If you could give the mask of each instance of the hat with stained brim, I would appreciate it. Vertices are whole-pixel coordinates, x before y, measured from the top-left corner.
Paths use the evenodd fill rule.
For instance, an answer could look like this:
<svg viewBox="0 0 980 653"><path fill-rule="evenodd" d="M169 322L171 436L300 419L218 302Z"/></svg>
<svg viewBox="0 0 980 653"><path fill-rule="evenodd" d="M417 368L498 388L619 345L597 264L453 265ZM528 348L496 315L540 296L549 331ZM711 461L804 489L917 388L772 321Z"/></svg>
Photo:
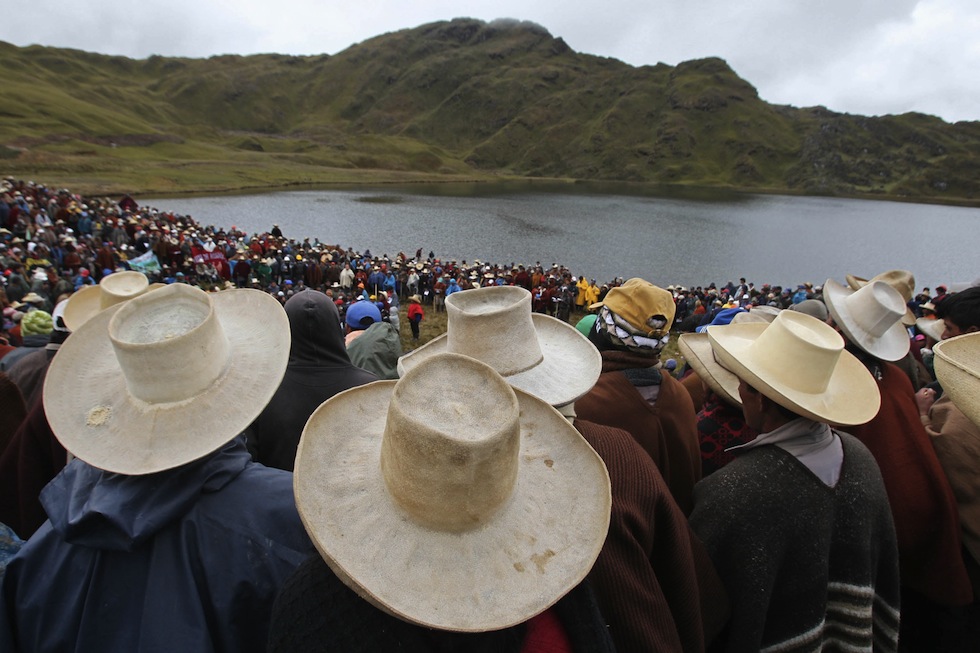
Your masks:
<svg viewBox="0 0 980 653"><path fill-rule="evenodd" d="M44 408L53 433L70 453L99 469L129 475L148 474L176 467L207 455L238 435L257 417L276 390L284 374L290 347L289 325L284 311L275 298L261 291L247 289L208 293L186 284L173 284L103 310L72 332L51 363L44 383Z"/></svg>
<svg viewBox="0 0 980 653"><path fill-rule="evenodd" d="M899 292L883 281L873 281L855 291L843 286L831 278L824 284L824 300L828 310L837 325L849 340L866 352L884 361L896 361L908 354L910 347L909 335L902 321L906 307Z"/></svg>
<svg viewBox="0 0 980 653"><path fill-rule="evenodd" d="M783 310L771 324L752 323L710 327L706 330L716 359L722 366L773 401L795 413L813 420L839 425L862 425L874 418L880 408L880 393L875 380L863 363L844 349L844 340L832 327L806 314Z"/></svg>
<svg viewBox="0 0 980 653"><path fill-rule="evenodd" d="M739 378L722 366L716 359L707 334L703 333L687 333L679 335L678 346L681 353L701 380L705 382L711 390L729 404L737 407L741 407L741 399L738 392Z"/></svg>
<svg viewBox="0 0 980 653"><path fill-rule="evenodd" d="M976 425L980 428L980 332L972 332L939 342L934 347L934 365L937 378L955 406L962 412Z"/></svg>
<svg viewBox="0 0 980 653"><path fill-rule="evenodd" d="M97 285L85 286L71 295L64 310L63 319L68 329L75 331L102 310L137 297L149 291L164 287L166 284L157 283L151 284L143 273L135 271L123 271L104 276Z"/></svg>
<svg viewBox="0 0 980 653"><path fill-rule="evenodd" d="M429 357L446 352L466 355L490 365L512 385L538 397L553 406L566 405L586 394L596 384L602 368L601 356L595 346L573 326L561 320L531 311L531 294L525 289L515 286L495 286L452 293L445 301L448 319L447 332L399 359L398 368L400 377Z"/></svg>
<svg viewBox="0 0 980 653"><path fill-rule="evenodd" d="M441 630L472 632L497 630L519 624L547 609L585 578L601 550L608 527L611 503L609 479L602 460L569 422L549 404L512 387L488 365L460 354L442 354L426 358L397 381L382 381L353 388L326 400L309 418L299 444L294 471L294 491L299 514L318 551L339 578L366 601L403 620Z"/></svg>

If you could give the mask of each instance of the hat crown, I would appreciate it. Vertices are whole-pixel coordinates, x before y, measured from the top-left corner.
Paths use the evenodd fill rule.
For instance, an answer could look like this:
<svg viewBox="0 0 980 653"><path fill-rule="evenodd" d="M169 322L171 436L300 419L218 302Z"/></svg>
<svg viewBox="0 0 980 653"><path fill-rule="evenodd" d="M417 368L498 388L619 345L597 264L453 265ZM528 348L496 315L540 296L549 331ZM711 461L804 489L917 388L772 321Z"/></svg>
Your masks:
<svg viewBox="0 0 980 653"><path fill-rule="evenodd" d="M142 295L123 305L108 323L109 338L132 397L152 404L172 403L192 398L205 391L223 375L230 363L230 345L213 308L208 294L198 288L183 284L174 284L155 292Z"/></svg>
<svg viewBox="0 0 980 653"><path fill-rule="evenodd" d="M887 283L883 281L872 281L852 294L844 298L845 311L864 332L875 338L881 337L904 316L906 307L899 292Z"/></svg>
<svg viewBox="0 0 980 653"><path fill-rule="evenodd" d="M100 307L104 309L133 298L145 292L149 285L148 279L144 274L134 271L125 271L112 274L105 277L99 282L100 296Z"/></svg>
<svg viewBox="0 0 980 653"><path fill-rule="evenodd" d="M501 375L508 376L530 369L541 363L543 356L531 316L531 294L525 289L514 286L501 286L458 292L449 296L445 303L448 317L447 336L447 348L449 352L467 355L489 365Z"/></svg>
<svg viewBox="0 0 980 653"><path fill-rule="evenodd" d="M844 347L843 338L825 323L803 313L782 311L748 348L763 372L797 391L812 394L822 393L827 389Z"/></svg>
<svg viewBox="0 0 980 653"><path fill-rule="evenodd" d="M397 385L390 400L381 449L381 470L386 486L396 503L417 523L436 530L456 532L477 528L491 519L512 495L518 472L520 441L519 405L514 391L492 368L471 358L453 354L442 354L432 359L427 366L409 371ZM434 388L453 388L447 397L432 402Z"/></svg>

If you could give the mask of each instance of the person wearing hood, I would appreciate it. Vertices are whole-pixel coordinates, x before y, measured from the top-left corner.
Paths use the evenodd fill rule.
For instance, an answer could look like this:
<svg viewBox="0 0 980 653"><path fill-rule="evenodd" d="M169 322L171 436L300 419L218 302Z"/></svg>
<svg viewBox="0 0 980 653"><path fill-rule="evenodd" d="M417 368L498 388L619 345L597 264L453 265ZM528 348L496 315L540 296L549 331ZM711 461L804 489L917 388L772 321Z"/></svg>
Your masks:
<svg viewBox="0 0 980 653"><path fill-rule="evenodd" d="M75 459L45 487L40 499L49 518L8 565L0 591L0 650L13 652L69 650L108 651L163 650L198 651L265 651L272 603L284 579L314 551L294 504L291 474L252 463L241 434L273 395L286 369L289 352L288 322L273 297L259 291L244 289L210 294L184 284L174 284L101 311L72 333L50 365L42 401L52 431Z"/></svg>
<svg viewBox="0 0 980 653"><path fill-rule="evenodd" d="M314 290L307 290L296 294L285 303L285 311L289 324L291 339L289 359L284 377L271 401L245 432L247 445L255 461L271 467L292 471L299 439L308 418L322 402L340 392L379 379L376 375L354 365L348 355L337 307L325 294Z"/></svg>

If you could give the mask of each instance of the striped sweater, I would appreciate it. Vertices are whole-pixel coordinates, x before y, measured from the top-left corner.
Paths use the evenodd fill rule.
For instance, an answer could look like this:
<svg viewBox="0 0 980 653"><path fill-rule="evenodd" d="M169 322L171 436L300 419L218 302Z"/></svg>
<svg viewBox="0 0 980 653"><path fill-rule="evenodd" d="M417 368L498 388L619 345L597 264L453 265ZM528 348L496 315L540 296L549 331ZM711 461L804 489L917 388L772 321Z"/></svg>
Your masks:
<svg viewBox="0 0 980 653"><path fill-rule="evenodd" d="M888 501L879 469L869 451L851 435L841 434L845 459L837 486L829 488L792 455L775 446L763 446L748 451L695 487L695 508L690 518L693 529L704 541L729 594L732 616L723 650L727 652L897 651L900 586L896 537Z"/></svg>

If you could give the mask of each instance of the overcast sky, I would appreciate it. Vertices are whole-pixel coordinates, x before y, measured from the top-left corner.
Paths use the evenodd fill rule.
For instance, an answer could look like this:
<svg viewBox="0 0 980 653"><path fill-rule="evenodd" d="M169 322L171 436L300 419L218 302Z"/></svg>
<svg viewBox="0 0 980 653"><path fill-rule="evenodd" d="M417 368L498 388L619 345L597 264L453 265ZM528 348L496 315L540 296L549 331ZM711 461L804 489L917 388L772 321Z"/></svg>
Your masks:
<svg viewBox="0 0 980 653"><path fill-rule="evenodd" d="M151 55L200 57L230 53L335 54L353 44L384 33L460 16L483 19L510 18L535 22L579 52L616 58L634 65L678 62L710 56L721 56L769 102L799 106L823 105L837 111L873 115L915 111L937 115L947 120L980 120L980 0L821 0L565 0L295 0L6 0L0 39L17 45L40 44L141 58Z"/></svg>

